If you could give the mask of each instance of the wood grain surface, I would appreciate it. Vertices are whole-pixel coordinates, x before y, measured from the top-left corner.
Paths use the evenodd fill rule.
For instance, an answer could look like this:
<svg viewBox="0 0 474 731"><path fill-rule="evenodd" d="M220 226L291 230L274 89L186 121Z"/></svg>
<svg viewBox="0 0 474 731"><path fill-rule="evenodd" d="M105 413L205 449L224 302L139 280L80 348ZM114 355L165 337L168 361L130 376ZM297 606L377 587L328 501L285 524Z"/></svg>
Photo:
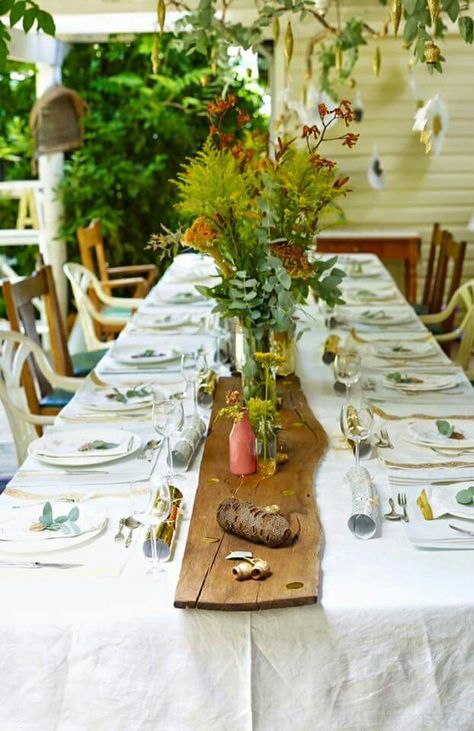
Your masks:
<svg viewBox="0 0 474 731"><path fill-rule="evenodd" d="M278 381L278 393L282 398L280 447L289 454L289 460L278 468L277 474L267 479L256 475L242 477L230 475L228 457L228 437L231 425L227 419L215 419L216 412L224 405L226 391L240 386L239 379L222 378L217 386L211 422L211 430L206 442L183 561L174 603L175 607L226 610L253 610L315 603L318 597L322 532L313 491L314 472L327 447L327 435L310 410L297 378L293 377ZM291 547L271 548L250 542L223 531L216 521L217 508L222 499L232 496L264 506L278 504L282 513L300 524L299 536ZM234 561L224 559L228 552L237 550L252 550L254 556L267 560L273 573L264 581L236 581L231 574Z"/></svg>

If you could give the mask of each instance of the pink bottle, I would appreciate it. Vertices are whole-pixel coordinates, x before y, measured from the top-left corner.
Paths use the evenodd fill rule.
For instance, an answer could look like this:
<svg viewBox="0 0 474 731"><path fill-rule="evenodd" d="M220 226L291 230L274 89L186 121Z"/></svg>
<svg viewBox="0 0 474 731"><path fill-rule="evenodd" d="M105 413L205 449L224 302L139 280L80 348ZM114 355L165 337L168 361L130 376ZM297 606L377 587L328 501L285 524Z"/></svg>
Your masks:
<svg viewBox="0 0 474 731"><path fill-rule="evenodd" d="M256 453L255 436L249 419L248 412L244 412L242 420L234 422L232 429L229 436L229 450L230 472L235 475L245 475L255 473L257 468Z"/></svg>

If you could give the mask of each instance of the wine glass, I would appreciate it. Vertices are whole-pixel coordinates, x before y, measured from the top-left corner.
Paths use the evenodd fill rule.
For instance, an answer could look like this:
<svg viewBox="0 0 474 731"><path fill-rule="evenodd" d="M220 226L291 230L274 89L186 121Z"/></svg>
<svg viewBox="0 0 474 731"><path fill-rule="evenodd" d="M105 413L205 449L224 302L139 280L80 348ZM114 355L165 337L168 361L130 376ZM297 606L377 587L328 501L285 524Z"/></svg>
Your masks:
<svg viewBox="0 0 474 731"><path fill-rule="evenodd" d="M348 402L350 398L350 390L352 385L358 382L361 375L361 369L362 367L361 358L358 352L353 350L342 349L337 352L334 362L334 371L337 381L338 381L346 385L346 397Z"/></svg>
<svg viewBox="0 0 474 731"><path fill-rule="evenodd" d="M168 469L167 478L170 482L174 477L174 468L172 451L171 446L171 436L183 426L184 420L184 411L182 403L173 397L166 399L161 398L157 393L153 401L153 410L152 414L153 426L155 430L162 438L166 440L168 457Z"/></svg>
<svg viewBox="0 0 474 731"><path fill-rule="evenodd" d="M225 365L225 361L228 344L229 333L226 321L221 319L218 313L212 313L212 312L207 315L205 323L206 331L213 334L215 341L215 350L214 361L219 369ZM224 360L222 355L224 352Z"/></svg>
<svg viewBox="0 0 474 731"><path fill-rule="evenodd" d="M201 372L208 370L207 360L204 350L201 349L196 352L183 353L181 361L181 370L183 377L187 384L191 384L193 389L193 414L199 418L197 400L197 388Z"/></svg>
<svg viewBox="0 0 474 731"><path fill-rule="evenodd" d="M366 469L360 466L360 461L359 450L361 441L368 438L372 431L374 420L373 410L370 404L363 399L352 402L348 402L342 406L340 420L341 428L345 437L354 443L355 461L355 466L347 473L349 478L354 478L358 481L370 480L370 475Z"/></svg>
<svg viewBox="0 0 474 731"><path fill-rule="evenodd" d="M160 543L160 552L157 548L156 537L156 529L169 515L171 508L171 498L168 484L165 480L155 486L151 481L131 483L130 488L131 511L134 518L146 527L146 535L150 534L152 562L146 573L154 579L158 579L164 570L160 565L162 552Z"/></svg>

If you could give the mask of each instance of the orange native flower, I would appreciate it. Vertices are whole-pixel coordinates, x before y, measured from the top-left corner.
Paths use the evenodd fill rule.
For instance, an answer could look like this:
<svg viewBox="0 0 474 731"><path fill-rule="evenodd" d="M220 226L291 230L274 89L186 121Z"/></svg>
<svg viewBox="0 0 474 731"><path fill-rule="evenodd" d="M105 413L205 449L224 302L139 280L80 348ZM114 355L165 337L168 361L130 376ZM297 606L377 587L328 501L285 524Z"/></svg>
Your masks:
<svg viewBox="0 0 474 731"><path fill-rule="evenodd" d="M298 246L282 242L277 242L269 245L272 254L280 259L286 271L292 279L310 279L314 274L314 270L306 255L305 251Z"/></svg>

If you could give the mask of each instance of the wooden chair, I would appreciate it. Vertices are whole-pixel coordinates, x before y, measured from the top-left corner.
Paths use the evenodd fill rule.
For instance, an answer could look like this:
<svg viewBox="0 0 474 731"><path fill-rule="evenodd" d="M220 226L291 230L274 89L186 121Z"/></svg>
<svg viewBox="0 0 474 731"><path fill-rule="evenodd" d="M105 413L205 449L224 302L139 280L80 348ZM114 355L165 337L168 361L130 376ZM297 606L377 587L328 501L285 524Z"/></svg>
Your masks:
<svg viewBox="0 0 474 731"><path fill-rule="evenodd" d="M80 353L74 360L69 353L67 343L67 334L61 313L51 267L42 265L33 275L14 282L7 280L3 283L3 290L8 319L12 331L23 332L41 348L41 340L34 300L40 300L44 308L48 328L47 332L51 354L52 365L57 374L70 377L87 375L104 353L103 349L87 359ZM29 408L33 414L57 414L70 399L72 394L63 390L54 390L44 379L33 357L26 364L22 375Z"/></svg>
<svg viewBox="0 0 474 731"><path fill-rule="evenodd" d="M129 320L133 311L144 301L136 298L121 298L108 295L95 275L88 269L80 264L72 263L66 263L63 268L66 275L71 285L76 306L88 350L94 351L98 348L110 345L110 339L120 332ZM109 308L118 314L109 317L104 308ZM103 343L97 334L99 330L101 336L109 339L109 343ZM95 305L97 300L100 306ZM91 295L95 295L94 300Z"/></svg>
<svg viewBox="0 0 474 731"><path fill-rule="evenodd" d="M439 223L435 223L433 228L428 259L423 292L421 303L415 306L416 311L419 315L432 313L431 305L434 293L435 273L435 268L439 255L443 232Z"/></svg>
<svg viewBox="0 0 474 731"><path fill-rule="evenodd" d="M436 340L444 346L456 341L461 341L456 357L454 361L467 372L469 368L469 363L474 342L474 278L456 290L445 309L437 314L429 314L421 317L422 322L427 325L441 325L445 327L447 323L453 323L456 314L460 314L460 320L458 325L447 332L443 332L435 335Z"/></svg>
<svg viewBox="0 0 474 731"><path fill-rule="evenodd" d="M107 261L103 239L101 233L100 221L95 219L86 227L77 229L77 236L82 264L92 272L97 275L105 291L110 295L115 288L133 288L133 297L142 297L147 293L157 277L158 272L157 267L153 264L130 265L118 267L109 267Z"/></svg>
<svg viewBox="0 0 474 731"><path fill-rule="evenodd" d="M450 302L460 285L461 281L467 243L455 241L449 232L443 230L436 274L434 282L433 292L430 304L430 312L434 313L439 312L446 303ZM452 320L445 323L447 330L451 328L452 324ZM449 269L451 269L451 277L448 284L449 274Z"/></svg>
<svg viewBox="0 0 474 731"><path fill-rule="evenodd" d="M0 331L0 399L3 403L14 439L19 465L26 459L28 444L40 434L43 426L54 423L54 416L34 412L29 408L27 395L25 390L23 373L33 359L43 382L48 384L51 391L60 389L70 393L77 391L84 382L80 379L71 378L57 375L52 369L44 353L39 345L27 336L18 332L10 331Z"/></svg>

